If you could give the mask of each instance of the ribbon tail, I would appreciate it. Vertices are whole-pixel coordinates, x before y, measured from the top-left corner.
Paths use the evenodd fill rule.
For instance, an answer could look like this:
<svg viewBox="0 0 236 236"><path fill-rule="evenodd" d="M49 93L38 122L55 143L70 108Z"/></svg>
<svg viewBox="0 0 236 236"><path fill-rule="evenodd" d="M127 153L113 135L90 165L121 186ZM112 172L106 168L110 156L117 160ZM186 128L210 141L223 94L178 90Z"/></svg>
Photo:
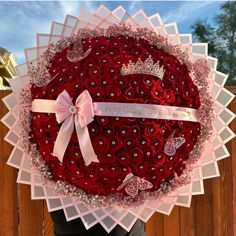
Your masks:
<svg viewBox="0 0 236 236"><path fill-rule="evenodd" d="M81 152L86 166L87 166L92 162L99 162L93 148L87 126L86 126L82 128L79 123L78 117L76 115L75 118L75 126L78 139Z"/></svg>
<svg viewBox="0 0 236 236"><path fill-rule="evenodd" d="M74 128L74 118L72 115L66 119L63 123L60 129L55 142L53 151L53 155L58 157L59 161L61 162L63 161L63 157L64 155L71 138Z"/></svg>

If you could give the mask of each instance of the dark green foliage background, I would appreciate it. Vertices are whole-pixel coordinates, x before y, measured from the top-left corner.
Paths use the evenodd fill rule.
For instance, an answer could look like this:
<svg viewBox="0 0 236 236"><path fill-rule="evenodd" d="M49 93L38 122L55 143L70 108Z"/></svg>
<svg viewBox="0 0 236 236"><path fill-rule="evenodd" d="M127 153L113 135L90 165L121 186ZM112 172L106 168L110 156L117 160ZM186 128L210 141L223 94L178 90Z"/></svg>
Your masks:
<svg viewBox="0 0 236 236"><path fill-rule="evenodd" d="M230 75L225 85L231 85L236 86L236 1L228 1L221 5L220 13L214 16L214 21L215 25L213 26L207 22L207 19L198 19L191 27L195 42L208 42L208 51L209 55L218 58L218 65L217 70Z"/></svg>

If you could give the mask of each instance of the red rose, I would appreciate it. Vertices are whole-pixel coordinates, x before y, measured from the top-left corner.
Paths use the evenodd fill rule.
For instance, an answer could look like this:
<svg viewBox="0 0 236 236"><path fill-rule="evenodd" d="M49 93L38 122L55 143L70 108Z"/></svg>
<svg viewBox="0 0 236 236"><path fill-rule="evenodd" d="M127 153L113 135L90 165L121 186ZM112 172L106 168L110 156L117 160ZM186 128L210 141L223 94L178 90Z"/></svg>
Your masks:
<svg viewBox="0 0 236 236"><path fill-rule="evenodd" d="M112 138L115 134L115 130L116 131L114 126L113 126L107 125L109 126L105 126L103 129L103 134L110 137L112 136Z"/></svg>
<svg viewBox="0 0 236 236"><path fill-rule="evenodd" d="M88 76L88 72L89 70L87 64L83 65L82 64L80 70L79 70L75 73L74 74L75 78L82 83L86 80Z"/></svg>
<svg viewBox="0 0 236 236"><path fill-rule="evenodd" d="M82 63L81 70L86 70L87 68L87 71L92 68L96 66L99 66L98 61L93 57L88 57L86 64L85 63L82 59Z"/></svg>
<svg viewBox="0 0 236 236"><path fill-rule="evenodd" d="M129 85L127 84L129 84L126 78L127 77L121 76L116 76L118 77L114 78L114 82L116 86L117 86L121 89L123 90L124 88L128 88Z"/></svg>
<svg viewBox="0 0 236 236"><path fill-rule="evenodd" d="M120 171L119 172L121 176L120 177L124 176L123 177L123 180L129 173L133 172L132 171L130 167L125 165L126 166L120 165L119 168Z"/></svg>
<svg viewBox="0 0 236 236"><path fill-rule="evenodd" d="M142 149L143 153L143 159L146 160L152 160L156 152L154 148L155 147L149 146L147 147L146 147Z"/></svg>
<svg viewBox="0 0 236 236"><path fill-rule="evenodd" d="M162 151L160 151L156 153L153 159L153 166L156 166L158 168L162 166L166 161L166 154Z"/></svg>
<svg viewBox="0 0 236 236"><path fill-rule="evenodd" d="M179 167L177 167L175 172L176 172L179 177L182 173L183 169L185 169L185 164L180 165Z"/></svg>
<svg viewBox="0 0 236 236"><path fill-rule="evenodd" d="M119 66L118 66L114 64L108 63L104 69L104 75L111 79L115 78L115 77L120 75L120 70Z"/></svg>
<svg viewBox="0 0 236 236"><path fill-rule="evenodd" d="M70 70L69 68L70 72L70 76L69 74L68 79L73 80L74 80L74 73L76 73L80 71L81 71L82 68L80 63L71 63L70 66Z"/></svg>
<svg viewBox="0 0 236 236"><path fill-rule="evenodd" d="M138 146L142 148L150 145L150 139L146 136L142 135L142 136L137 137L137 144L140 145Z"/></svg>
<svg viewBox="0 0 236 236"><path fill-rule="evenodd" d="M139 126L135 125L131 127L132 138L133 137L139 137L141 133L141 130Z"/></svg>
<svg viewBox="0 0 236 236"><path fill-rule="evenodd" d="M107 101L111 102L115 102L119 100L119 97L121 93L120 89L115 86L107 86L106 91L106 97Z"/></svg>
<svg viewBox="0 0 236 236"><path fill-rule="evenodd" d="M102 188L102 185L97 182L96 183L96 179L95 177L93 181L92 182L92 178L86 177L85 178L81 178L79 182L78 183L78 187L86 191L87 192L89 192L93 194L97 194L99 193L99 189Z"/></svg>
<svg viewBox="0 0 236 236"><path fill-rule="evenodd" d="M114 152L120 149L123 145L122 139L117 136L114 136L110 138L110 140L109 145Z"/></svg>
<svg viewBox="0 0 236 236"><path fill-rule="evenodd" d="M98 87L94 87L89 89L89 93L90 93L92 97L94 102L103 102L105 98L105 93L104 89L99 86Z"/></svg>
<svg viewBox="0 0 236 236"><path fill-rule="evenodd" d="M165 181L168 181L174 178L174 174L173 167L168 166L164 166L158 170L161 172L159 173L163 175L163 179L165 179Z"/></svg>
<svg viewBox="0 0 236 236"><path fill-rule="evenodd" d="M200 105L201 107L201 102L199 97L197 96L194 101L193 104L193 108L198 109L199 109Z"/></svg>
<svg viewBox="0 0 236 236"><path fill-rule="evenodd" d="M119 160L119 162L121 165L125 165L129 164L130 160L130 156L127 152L123 150L120 150L114 154L116 155L118 160Z"/></svg>
<svg viewBox="0 0 236 236"><path fill-rule="evenodd" d="M171 127L175 125L177 122L176 120L164 120L165 124L166 124Z"/></svg>
<svg viewBox="0 0 236 236"><path fill-rule="evenodd" d="M104 54L100 56L99 59L99 63L106 65L105 66L111 63L111 58L106 54Z"/></svg>
<svg viewBox="0 0 236 236"><path fill-rule="evenodd" d="M127 150L131 149L136 145L136 141L133 139L129 137L128 137L126 138L125 138L123 142L124 144L124 148Z"/></svg>
<svg viewBox="0 0 236 236"><path fill-rule="evenodd" d="M134 47L136 48L132 47L130 50L131 55L133 55L138 58L138 57L142 57L140 56L144 54L144 53L142 48L140 47Z"/></svg>
<svg viewBox="0 0 236 236"><path fill-rule="evenodd" d="M122 56L118 55L113 58L114 64L115 62L117 66L121 67L122 65L123 60L124 60Z"/></svg>
<svg viewBox="0 0 236 236"><path fill-rule="evenodd" d="M127 65L130 61L135 62L137 61L137 58L134 56L130 54L128 54L125 52L124 52L121 54L123 58L122 66L124 63L127 67Z"/></svg>
<svg viewBox="0 0 236 236"><path fill-rule="evenodd" d="M108 84L109 86L110 82L110 78L106 77L108 76L101 75L99 79L100 79L100 86L98 87L102 86L100 87L106 88Z"/></svg>
<svg viewBox="0 0 236 236"><path fill-rule="evenodd" d="M146 173L148 170L148 163L143 161L141 161L139 162L133 163L134 172L133 174L142 178L143 177L145 177Z"/></svg>
<svg viewBox="0 0 236 236"><path fill-rule="evenodd" d="M129 126L125 126L123 127L119 127L117 128L118 132L118 134L122 137L128 137L130 135L131 129Z"/></svg>
<svg viewBox="0 0 236 236"><path fill-rule="evenodd" d="M142 78L140 75L133 74L135 75L126 75L126 77L129 82L129 86L136 89L138 87L143 85Z"/></svg>
<svg viewBox="0 0 236 236"><path fill-rule="evenodd" d="M67 177L68 182L72 183L70 184L79 185L83 180L84 177L85 179L85 175L82 171L78 171L77 168L75 169L70 169L70 170L68 174L68 179Z"/></svg>
<svg viewBox="0 0 236 236"><path fill-rule="evenodd" d="M41 146L45 149L53 150L52 149L52 148L54 145L53 141L50 139L50 136L49 138L45 137L41 137L43 138L38 139L38 143L40 147Z"/></svg>
<svg viewBox="0 0 236 236"><path fill-rule="evenodd" d="M155 86L152 87L150 95L151 95L151 99L152 99L156 102L154 103L160 104L163 99L163 88L161 86L160 82L157 81L156 83L155 81L153 85Z"/></svg>
<svg viewBox="0 0 236 236"><path fill-rule="evenodd" d="M89 124L88 125L89 132L91 137L95 137L100 135L99 134L101 133L102 128L101 128L94 122L92 122Z"/></svg>
<svg viewBox="0 0 236 236"><path fill-rule="evenodd" d="M107 163L111 164L115 162L117 158L115 154L112 152L106 152L108 153L104 153L102 157L101 158L101 159L103 163Z"/></svg>
<svg viewBox="0 0 236 236"><path fill-rule="evenodd" d="M152 75L144 75L143 78L143 82L146 87L149 88L153 86L153 79Z"/></svg>
<svg viewBox="0 0 236 236"><path fill-rule="evenodd" d="M112 47L115 48L120 48L121 44L121 42L117 40L115 39L117 38L113 38L111 44Z"/></svg>
<svg viewBox="0 0 236 236"><path fill-rule="evenodd" d="M144 154L143 153L142 149L137 147L133 148L133 149L129 151L130 161L130 162L134 164L135 163L140 163L142 160Z"/></svg>
<svg viewBox="0 0 236 236"><path fill-rule="evenodd" d="M194 104L194 99L190 98L188 99L183 100L183 106L186 107L193 108Z"/></svg>
<svg viewBox="0 0 236 236"><path fill-rule="evenodd" d="M107 151L109 148L109 139L103 136L96 136L98 137L94 137L92 140L92 144L94 148L95 151L96 149L98 155L98 153L102 154L106 152L107 152Z"/></svg>
<svg viewBox="0 0 236 236"><path fill-rule="evenodd" d="M161 128L159 124L155 124L154 122L146 122L148 121L144 122L144 132L146 136L153 137L157 135L161 130Z"/></svg>
<svg viewBox="0 0 236 236"><path fill-rule="evenodd" d="M175 95L172 89L165 89L163 93L165 100L170 104L174 101Z"/></svg>
<svg viewBox="0 0 236 236"><path fill-rule="evenodd" d="M59 161L55 161L55 162L51 160L50 161L50 171L54 177L55 178L58 180L65 181L66 181L66 175L64 167Z"/></svg>
<svg viewBox="0 0 236 236"><path fill-rule="evenodd" d="M151 144L156 150L157 151L163 150L164 144L164 140L162 136L161 135L157 135L153 137L151 141Z"/></svg>
<svg viewBox="0 0 236 236"><path fill-rule="evenodd" d="M108 186L110 185L107 185L109 181L111 183L117 182L112 178L112 176L115 177L115 176L118 177L121 170L120 166L116 163L112 162L114 163L105 164L103 167L103 172L102 172L104 177L108 180L104 179L105 181L103 182L106 182L106 186Z"/></svg>
<svg viewBox="0 0 236 236"><path fill-rule="evenodd" d="M89 71L89 75L93 78L99 78L101 74L101 71L99 66L94 66L90 68Z"/></svg>
<svg viewBox="0 0 236 236"><path fill-rule="evenodd" d="M113 125L114 123L114 126L119 127L117 126L123 127L127 120L126 119L128 118L120 117L110 117L110 120Z"/></svg>
<svg viewBox="0 0 236 236"><path fill-rule="evenodd" d="M109 40L106 40L104 37L102 40L101 36L99 40L97 39L93 40L95 39L90 40L92 41L91 45L93 49L97 49L95 50L93 50L92 54L93 56L97 56L101 55L101 54L106 52L108 49L109 44ZM98 52L99 54L96 53Z"/></svg>
<svg viewBox="0 0 236 236"><path fill-rule="evenodd" d="M44 145L43 142L40 142L38 146L39 146L38 151L40 155L41 155L44 160L48 160L50 155L52 152L52 145Z"/></svg>
<svg viewBox="0 0 236 236"><path fill-rule="evenodd" d="M95 118L97 122L98 122L100 126L106 126L109 122L109 117L103 116L96 116Z"/></svg>
<svg viewBox="0 0 236 236"><path fill-rule="evenodd" d="M81 152L78 142L76 146L74 145L73 145L70 147L70 151L66 153L69 157L69 160L72 160L78 162L78 161L84 163L84 162Z"/></svg>
<svg viewBox="0 0 236 236"><path fill-rule="evenodd" d="M146 99L149 95L149 92L143 85L138 87L137 86L136 91L137 93L141 99L145 99L146 101Z"/></svg>
<svg viewBox="0 0 236 236"><path fill-rule="evenodd" d="M112 46L108 47L107 51L108 55L110 55L112 57L118 55L119 55L119 48L118 47L114 48L116 47L110 47Z"/></svg>
<svg viewBox="0 0 236 236"><path fill-rule="evenodd" d="M33 127L32 132L34 136L37 136L34 138L38 139L36 138L40 138L44 135L42 129L37 127L38 126L33 125Z"/></svg>
<svg viewBox="0 0 236 236"><path fill-rule="evenodd" d="M132 41L126 41L123 45L122 50L128 52L126 51L130 52L131 48L132 50L133 44L132 46ZM129 55L129 53L125 53L127 54L125 55Z"/></svg>
<svg viewBox="0 0 236 236"><path fill-rule="evenodd" d="M129 88L129 87L124 91L125 93L125 97L128 101L133 100L134 97L136 93L135 94L135 89L133 88Z"/></svg>

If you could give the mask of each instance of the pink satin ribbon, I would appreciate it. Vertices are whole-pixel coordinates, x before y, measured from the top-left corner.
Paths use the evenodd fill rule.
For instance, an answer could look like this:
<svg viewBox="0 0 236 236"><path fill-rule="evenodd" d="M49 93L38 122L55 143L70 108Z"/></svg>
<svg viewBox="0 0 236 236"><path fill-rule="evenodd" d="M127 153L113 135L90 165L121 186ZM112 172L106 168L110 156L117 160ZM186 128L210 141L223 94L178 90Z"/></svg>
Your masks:
<svg viewBox="0 0 236 236"><path fill-rule="evenodd" d="M55 113L56 119L58 123L62 123L61 127L55 142L53 151L53 155L58 157L58 159L62 162L65 152L70 140L75 127L80 147L81 152L85 162L85 165L89 165L92 161L95 162L99 162L95 153L94 152L92 145L87 127L88 124L93 121L94 114L92 100L87 90L80 94L76 100L75 105L72 102L72 100L65 89L58 97L55 101L50 101L43 102L43 106L40 108L37 103L37 99L33 101L32 107L32 111L46 111Z"/></svg>
<svg viewBox="0 0 236 236"><path fill-rule="evenodd" d="M128 103L93 102L89 92L86 90L77 97L75 105L74 105L68 93L64 90L58 97L56 100L38 99L34 99L32 103L32 112L51 113L55 113L56 117L58 123L62 123L61 127L54 145L53 154L62 162L64 154L68 145L75 126L81 152L86 165L88 165L92 162L99 162L93 149L87 126L93 119L94 115L99 116L128 117L143 118L160 119L189 121L198 122L198 111L195 109L183 107L169 106L150 104Z"/></svg>
<svg viewBox="0 0 236 236"><path fill-rule="evenodd" d="M124 117L129 117L142 118L155 119L178 120L187 121L198 122L198 111L195 109L183 107L172 106L160 105L151 104L129 103L122 103L102 102L93 102L94 112L95 116L101 116Z"/></svg>

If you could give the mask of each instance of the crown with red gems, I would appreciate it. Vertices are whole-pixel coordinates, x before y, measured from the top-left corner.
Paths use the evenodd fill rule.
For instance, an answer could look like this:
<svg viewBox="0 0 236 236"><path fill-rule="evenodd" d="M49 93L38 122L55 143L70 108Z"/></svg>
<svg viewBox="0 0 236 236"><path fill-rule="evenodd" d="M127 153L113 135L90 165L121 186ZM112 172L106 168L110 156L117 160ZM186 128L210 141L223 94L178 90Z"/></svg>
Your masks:
<svg viewBox="0 0 236 236"><path fill-rule="evenodd" d="M130 60L127 66L124 63L121 69L121 75L136 74L149 74L157 77L161 79L162 80L164 76L165 71L163 66L160 66L159 61L157 61L154 65L154 62L151 56L150 54L149 57L144 61L140 60L142 59L140 57L136 63L135 63Z"/></svg>

